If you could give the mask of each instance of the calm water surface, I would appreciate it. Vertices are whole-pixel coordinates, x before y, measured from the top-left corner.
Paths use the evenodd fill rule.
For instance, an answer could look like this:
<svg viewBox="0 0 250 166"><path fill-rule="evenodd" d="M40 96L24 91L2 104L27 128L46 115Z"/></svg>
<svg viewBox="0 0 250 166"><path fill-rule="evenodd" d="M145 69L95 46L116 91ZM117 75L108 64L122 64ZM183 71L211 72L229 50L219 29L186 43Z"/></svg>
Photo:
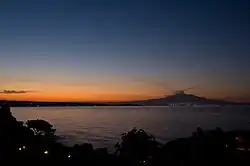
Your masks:
<svg viewBox="0 0 250 166"><path fill-rule="evenodd" d="M198 126L207 129L213 129L218 126L225 130L240 129L250 129L250 107L238 107L222 107L218 108L212 107L162 107L72 107L52 108L48 107L40 108L13 108L12 111L13 115L19 120L25 121L32 119L43 119L53 124L57 130L57 134L63 137L63 143L70 145L78 143L90 142L94 144L95 148L102 147L106 147L113 148L116 143L120 140L121 133L128 131L135 127L144 129L155 136L160 141L167 141L179 137L190 136L193 131L195 131Z"/></svg>

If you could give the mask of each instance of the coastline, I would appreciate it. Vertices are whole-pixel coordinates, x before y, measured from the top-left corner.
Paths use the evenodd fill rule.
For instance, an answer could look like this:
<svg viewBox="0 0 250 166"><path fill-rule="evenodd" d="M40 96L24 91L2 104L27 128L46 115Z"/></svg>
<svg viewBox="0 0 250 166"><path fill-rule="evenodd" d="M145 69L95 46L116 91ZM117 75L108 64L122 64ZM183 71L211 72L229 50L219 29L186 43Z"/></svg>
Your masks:
<svg viewBox="0 0 250 166"><path fill-rule="evenodd" d="M107 148L102 148L94 149L92 143L84 143L80 145L75 145L71 147L59 143L56 135L54 135L55 130L51 124L43 120L31 120L32 124L30 123L18 121L12 115L8 106L2 106L0 112L1 125L0 125L4 135L0 140L5 142L1 155L1 160L9 160L21 162L30 162L34 160L44 163L65 162L64 164L80 163L94 165L166 165L170 164L179 165L208 165L221 163L222 164L228 164L232 162L232 160L238 163L246 162L250 163L250 131L240 130L225 132L218 128L208 131L204 131L200 128L197 128L197 131L193 132L191 137L174 139L165 143L159 143L154 136L141 129L137 129L135 128L128 132L122 134L119 142L115 145L116 153L109 153Z"/></svg>

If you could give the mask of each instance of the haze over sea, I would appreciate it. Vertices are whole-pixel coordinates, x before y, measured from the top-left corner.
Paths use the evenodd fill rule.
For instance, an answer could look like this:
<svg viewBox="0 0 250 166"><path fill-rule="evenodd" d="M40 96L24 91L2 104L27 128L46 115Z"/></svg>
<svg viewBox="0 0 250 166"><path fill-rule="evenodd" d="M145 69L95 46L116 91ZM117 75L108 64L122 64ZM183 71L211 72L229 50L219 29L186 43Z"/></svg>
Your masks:
<svg viewBox="0 0 250 166"><path fill-rule="evenodd" d="M62 142L69 145L80 144L86 142L93 143L95 148L106 147L113 149L115 144L120 140L120 135L124 132L130 131L133 127L141 128L152 134L160 141L167 141L176 138L190 136L197 127L201 127L204 129L213 129L220 126L223 130L244 129L250 129L250 107L242 106L210 107L201 106L191 107L165 107L51 107L19 108L12 108L13 115L19 120L25 121L31 119L43 119L53 124L57 131L57 135L58 135L64 138Z"/></svg>

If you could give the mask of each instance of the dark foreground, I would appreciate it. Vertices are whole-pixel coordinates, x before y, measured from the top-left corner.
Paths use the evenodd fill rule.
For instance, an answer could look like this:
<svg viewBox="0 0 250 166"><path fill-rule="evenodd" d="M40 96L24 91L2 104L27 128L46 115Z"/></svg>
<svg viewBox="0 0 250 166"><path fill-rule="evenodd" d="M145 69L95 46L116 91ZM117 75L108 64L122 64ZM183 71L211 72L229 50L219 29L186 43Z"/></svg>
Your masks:
<svg viewBox="0 0 250 166"><path fill-rule="evenodd" d="M0 127L1 133L0 137L1 143L0 156L1 164L7 162L5 165L12 163L39 164L41 163L46 164L75 165L97 165L108 166L119 165L123 166L138 165L158 166L173 165L181 166L190 165L194 166L203 165L250 165L250 131L238 131L224 132L218 128L212 131L203 131L199 128L188 138L177 139L164 144L157 142L154 137L143 130L134 129L126 133L122 134L120 143L115 145L116 153L112 154L108 153L106 148L97 149L93 149L92 144L75 145L74 147L68 147L57 142L58 138L55 134L55 128L47 122L43 120L32 120L25 123L16 120L12 115L8 106L2 106L0 110Z"/></svg>

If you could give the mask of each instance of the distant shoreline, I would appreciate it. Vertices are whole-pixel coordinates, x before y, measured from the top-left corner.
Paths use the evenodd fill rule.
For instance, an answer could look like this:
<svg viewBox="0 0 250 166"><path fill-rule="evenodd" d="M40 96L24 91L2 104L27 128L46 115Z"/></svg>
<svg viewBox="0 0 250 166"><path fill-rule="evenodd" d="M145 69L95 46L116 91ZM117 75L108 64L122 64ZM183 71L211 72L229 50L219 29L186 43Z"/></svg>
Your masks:
<svg viewBox="0 0 250 166"><path fill-rule="evenodd" d="M233 102L220 100L210 99L189 94L181 93L182 94L178 94L172 95L162 98L151 99L138 101L110 102L76 102L70 101L60 102L38 101L22 101L4 100L0 100L0 104L7 104L12 107L69 107L90 106L174 106L172 107L179 106L231 106L239 105L246 106L250 106L250 103Z"/></svg>
<svg viewBox="0 0 250 166"><path fill-rule="evenodd" d="M64 104L66 103L61 104L61 103L54 104L50 104L46 103L47 104L42 103L38 104L18 104L8 103L9 106L12 107L30 108L50 107L88 107L169 107L173 108L188 107L217 107L234 106L250 106L250 104L249 103L225 104L221 105L213 104L202 104L188 105L190 104L184 105L170 105L172 104L166 105L145 105L127 104L92 104L94 105L86 104L74 104L70 103ZM0 103L0 105L2 104L4 103Z"/></svg>

